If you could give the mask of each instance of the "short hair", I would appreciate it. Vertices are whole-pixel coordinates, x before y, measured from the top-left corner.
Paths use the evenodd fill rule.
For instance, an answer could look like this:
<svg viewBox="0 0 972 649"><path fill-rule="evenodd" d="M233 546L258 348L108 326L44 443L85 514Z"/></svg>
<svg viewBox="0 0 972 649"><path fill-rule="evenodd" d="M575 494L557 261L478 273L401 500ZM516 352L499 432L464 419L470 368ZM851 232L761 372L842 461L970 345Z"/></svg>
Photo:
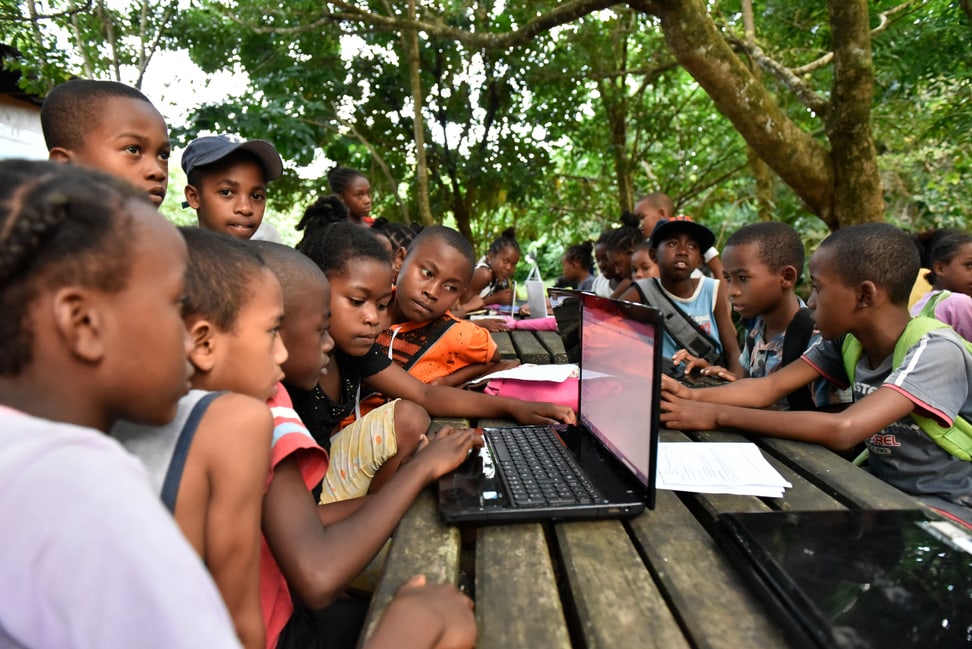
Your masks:
<svg viewBox="0 0 972 649"><path fill-rule="evenodd" d="M865 281L871 281L886 290L892 303L896 305L906 305L920 266L919 253L911 238L904 231L885 223L865 223L841 228L833 233L820 244L819 250L831 249L835 265L834 270L843 283L849 286L855 286Z"/></svg>
<svg viewBox="0 0 972 649"><path fill-rule="evenodd" d="M398 222L390 221L384 217L378 217L371 226L372 231L386 237L390 242L394 251L400 248L408 248L411 243L422 229L421 225L408 225Z"/></svg>
<svg viewBox="0 0 972 649"><path fill-rule="evenodd" d="M588 240L580 243L569 246L566 250L563 256L563 260L575 262L584 268L591 269L593 264L593 255L594 243Z"/></svg>
<svg viewBox="0 0 972 649"><path fill-rule="evenodd" d="M348 191L352 182L357 178L368 178L361 172L352 168L337 165L327 172L327 180L331 191L335 194L342 195Z"/></svg>
<svg viewBox="0 0 972 649"><path fill-rule="evenodd" d="M456 250L466 258L469 262L471 267L476 264L475 252L469 241L458 231L452 228L441 225L435 225L423 229L415 238L413 241L414 246L409 246L409 256L418 243L431 239L438 239Z"/></svg>
<svg viewBox="0 0 972 649"><path fill-rule="evenodd" d="M0 161L0 375L17 377L33 359L33 334L28 314L30 303L41 289L78 284L111 293L123 290L129 278L134 256L132 245L135 227L130 205L135 202L150 205L145 194L121 180L91 169L42 161L10 160Z"/></svg>
<svg viewBox="0 0 972 649"><path fill-rule="evenodd" d="M186 277L186 293L183 314L183 318L200 317L211 322L222 331L233 331L240 312L247 302L254 277L259 271L269 269L258 253L242 241L229 235L197 227L184 226L179 229L186 241L189 255Z"/></svg>
<svg viewBox="0 0 972 649"><path fill-rule="evenodd" d="M149 99L136 88L115 81L74 79L55 86L47 95L43 102L40 115L42 130L48 150L59 147L70 150L77 150L83 146L85 138L90 131L102 122L104 114L103 105L105 101L114 98L127 98L139 100L152 105Z"/></svg>
<svg viewBox="0 0 972 649"><path fill-rule="evenodd" d="M673 202L669 196L662 192L655 192L644 195L635 202L635 207L643 202L658 210L663 210L669 219L673 216L675 210Z"/></svg>
<svg viewBox="0 0 972 649"><path fill-rule="evenodd" d="M785 266L792 266L797 269L798 277L802 271L805 259L805 252L802 240L794 228L786 223L778 222L760 222L744 226L732 234L725 243L724 249L731 246L754 245L761 261L774 273L781 271Z"/></svg>
<svg viewBox="0 0 972 649"><path fill-rule="evenodd" d="M303 298L303 288L309 284L326 282L326 277L317 264L304 254L295 249L279 243L263 240L249 240L244 243L255 249L266 265L276 276L282 287L285 314L289 313Z"/></svg>
<svg viewBox="0 0 972 649"><path fill-rule="evenodd" d="M491 243L487 254L492 255L498 254L508 247L519 253L521 252L519 244L515 237L515 227L510 227L503 230L500 236Z"/></svg>
<svg viewBox="0 0 972 649"><path fill-rule="evenodd" d="M360 259L376 260L391 268L391 263L386 249L369 229L348 221L330 224L326 229L306 233L304 238L296 248L315 262L328 278L346 273L351 262Z"/></svg>

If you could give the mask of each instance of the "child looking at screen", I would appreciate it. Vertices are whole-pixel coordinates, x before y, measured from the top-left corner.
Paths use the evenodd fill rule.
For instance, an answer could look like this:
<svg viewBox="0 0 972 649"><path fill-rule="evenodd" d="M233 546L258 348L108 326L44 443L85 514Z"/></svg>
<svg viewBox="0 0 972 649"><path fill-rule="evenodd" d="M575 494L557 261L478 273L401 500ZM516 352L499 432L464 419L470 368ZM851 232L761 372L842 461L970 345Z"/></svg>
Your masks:
<svg viewBox="0 0 972 649"><path fill-rule="evenodd" d="M188 338L181 316L187 248L176 230L160 216L141 191L120 180L89 170L44 161L0 160L0 494L0 516L9 530L0 558L0 645L15 647L239 647L229 616L209 575L151 487L143 466L105 433L120 418L161 426L175 416L178 400L188 390Z"/></svg>
<svg viewBox="0 0 972 649"><path fill-rule="evenodd" d="M283 171L282 160L272 145L264 140L246 141L236 135L216 135L196 138L188 144L182 156L181 165L187 176L184 206L196 209L199 226L246 240L252 237L263 221L267 197L267 183L280 177Z"/></svg>
<svg viewBox="0 0 972 649"><path fill-rule="evenodd" d="M147 97L134 88L114 81L75 79L55 86L47 95L41 109L41 124L50 160L94 168L123 179L144 192L157 209L165 198L168 182L168 164L171 148L166 122Z"/></svg>

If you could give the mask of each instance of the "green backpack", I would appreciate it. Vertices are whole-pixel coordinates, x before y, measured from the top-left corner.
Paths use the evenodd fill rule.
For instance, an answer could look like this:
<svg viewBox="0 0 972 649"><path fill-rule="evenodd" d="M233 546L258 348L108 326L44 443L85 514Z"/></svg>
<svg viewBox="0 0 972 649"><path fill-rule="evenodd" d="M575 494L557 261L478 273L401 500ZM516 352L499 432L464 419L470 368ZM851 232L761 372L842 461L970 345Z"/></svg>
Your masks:
<svg viewBox="0 0 972 649"><path fill-rule="evenodd" d="M913 411L910 415L924 433L953 456L966 461L972 460L972 424L960 416L956 416L952 428L944 428L932 419L917 414ZM950 327L946 324L933 318L918 316L910 321L895 346L892 357L892 370L899 366L908 351L927 333L935 329ZM853 387L856 366L863 352L862 344L852 334L846 334L842 344L842 354L845 370ZM963 339L966 349L972 354L972 343Z"/></svg>

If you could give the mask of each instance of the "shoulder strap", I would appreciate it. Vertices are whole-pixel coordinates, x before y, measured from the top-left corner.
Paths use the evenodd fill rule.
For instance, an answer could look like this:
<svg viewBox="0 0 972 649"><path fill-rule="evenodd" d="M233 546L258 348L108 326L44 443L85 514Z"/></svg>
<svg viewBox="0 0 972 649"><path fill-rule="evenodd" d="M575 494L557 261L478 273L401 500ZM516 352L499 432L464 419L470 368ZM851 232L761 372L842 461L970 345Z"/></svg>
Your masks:
<svg viewBox="0 0 972 649"><path fill-rule="evenodd" d="M407 371L420 360L429 350L457 321L449 317L438 329L435 333L428 336L423 344L409 360L402 366Z"/></svg>
<svg viewBox="0 0 972 649"><path fill-rule="evenodd" d="M211 403L226 392L212 392L203 396L193 407L179 435L162 487L161 497L164 505L170 512L174 514L178 491L189 450L199 424Z"/></svg>
<svg viewBox="0 0 972 649"><path fill-rule="evenodd" d="M662 314L664 321L665 331L671 335L680 346L686 349L695 356L704 359L713 364L718 364L721 360L721 355L717 350L719 345L698 326L696 322L682 310L678 306L664 291L656 278L641 278L634 282L646 303L657 308Z"/></svg>
<svg viewBox="0 0 972 649"><path fill-rule="evenodd" d="M941 290L930 297L917 315L922 317L935 318L935 310L939 302L945 299L951 295L951 292L947 290Z"/></svg>
<svg viewBox="0 0 972 649"><path fill-rule="evenodd" d="M782 353L782 366L787 365L800 357L805 352L814 331L814 322L811 310L807 308L801 308L793 317L785 332ZM816 408L811 389L808 385L788 394L787 399L791 410L812 410Z"/></svg>
<svg viewBox="0 0 972 649"><path fill-rule="evenodd" d="M967 461L972 460L972 424L957 414L951 428L944 428L933 419L913 412L909 414L921 430L941 447L955 457ZM892 356L892 371L898 367L909 350L917 344L930 331L949 326L933 318L923 317L916 317L911 319L896 344ZM862 353L862 346L856 338L848 333L842 346L843 361L853 388L854 369ZM972 353L972 344L963 339L967 352Z"/></svg>

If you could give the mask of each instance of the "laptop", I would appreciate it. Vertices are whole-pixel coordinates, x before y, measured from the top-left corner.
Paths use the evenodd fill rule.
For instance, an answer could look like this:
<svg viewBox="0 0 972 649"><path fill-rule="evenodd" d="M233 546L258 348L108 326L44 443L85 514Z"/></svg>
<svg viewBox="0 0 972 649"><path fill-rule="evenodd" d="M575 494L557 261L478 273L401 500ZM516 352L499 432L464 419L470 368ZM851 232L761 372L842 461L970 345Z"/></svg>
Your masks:
<svg viewBox="0 0 972 649"><path fill-rule="evenodd" d="M652 307L585 294L580 294L581 336L578 425L534 426L484 429L485 446L453 472L438 481L438 506L443 518L449 523L479 523L633 516L654 506L662 329L660 313ZM531 459L532 453L551 452L552 460ZM538 470L536 475L528 475L531 468ZM553 474L565 474L555 480Z"/></svg>
<svg viewBox="0 0 972 649"><path fill-rule="evenodd" d="M972 631L972 539L968 530L929 511L917 510L875 511L768 512L724 514L717 519L717 538L781 621L792 640L804 647L876 648L897 647L968 647Z"/></svg>

